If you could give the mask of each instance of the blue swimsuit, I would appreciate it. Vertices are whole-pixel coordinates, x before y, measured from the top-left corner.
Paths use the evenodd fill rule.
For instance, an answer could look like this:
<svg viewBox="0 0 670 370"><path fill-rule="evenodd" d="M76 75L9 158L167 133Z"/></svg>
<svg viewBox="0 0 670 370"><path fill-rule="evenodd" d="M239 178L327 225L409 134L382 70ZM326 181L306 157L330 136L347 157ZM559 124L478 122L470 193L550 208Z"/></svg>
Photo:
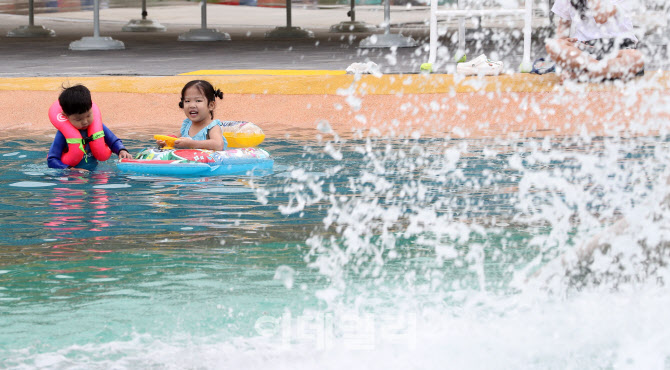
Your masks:
<svg viewBox="0 0 670 370"><path fill-rule="evenodd" d="M194 140L208 140L207 136L210 129L217 125L223 127L223 125L221 121L217 119L213 120L211 123L201 130L195 135L192 138L189 133L192 123L190 119L186 118L183 122L181 127L180 136L183 137L190 138ZM224 150L228 149L227 148L227 141L224 136Z"/></svg>

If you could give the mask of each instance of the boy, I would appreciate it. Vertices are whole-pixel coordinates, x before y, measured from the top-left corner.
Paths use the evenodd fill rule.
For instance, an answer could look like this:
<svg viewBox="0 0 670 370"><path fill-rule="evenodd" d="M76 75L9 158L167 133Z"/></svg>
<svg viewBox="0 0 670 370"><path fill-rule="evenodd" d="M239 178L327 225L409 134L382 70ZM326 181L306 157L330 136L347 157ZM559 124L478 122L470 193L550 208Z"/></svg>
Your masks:
<svg viewBox="0 0 670 370"><path fill-rule="evenodd" d="M89 126L94 123L94 115L92 109L93 105L90 92L84 85L76 85L63 90L58 99L63 114L74 128L79 131L83 140L83 146L84 152L82 160L78 164L70 165L63 163L62 156L69 151L68 140L60 128L56 135L48 153L47 160L49 167L62 169L75 167L89 169L95 168L98 161L96 157L96 153L91 151L90 143L93 139L89 137L88 130ZM101 124L104 135L104 143L110 150L121 158L133 158L125 148L121 140L116 137L105 125ZM59 125L68 123L58 122ZM55 126L54 119L50 116Z"/></svg>

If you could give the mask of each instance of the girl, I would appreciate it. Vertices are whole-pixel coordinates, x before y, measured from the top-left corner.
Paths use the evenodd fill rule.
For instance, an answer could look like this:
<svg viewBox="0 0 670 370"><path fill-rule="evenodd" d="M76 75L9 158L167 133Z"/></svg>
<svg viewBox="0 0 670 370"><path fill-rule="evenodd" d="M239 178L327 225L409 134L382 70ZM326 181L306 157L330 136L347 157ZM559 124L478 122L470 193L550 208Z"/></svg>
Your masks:
<svg viewBox="0 0 670 370"><path fill-rule="evenodd" d="M573 78L591 80L595 81L613 78L627 79L643 73L644 67L644 60L642 54L636 49L638 41L633 32L633 26L627 6L626 0L556 0L551 11L558 15L557 39L546 41L546 49L551 58L563 69L563 78Z"/></svg>
<svg viewBox="0 0 670 370"><path fill-rule="evenodd" d="M203 149L218 151L226 150L227 142L223 136L222 127L222 123L217 119L213 120L213 112L216 105L215 98L223 99L223 94L219 89L215 90L213 86L208 82L203 80L195 80L187 83L183 88L181 92L181 100L178 107L182 108L187 118L183 122L181 127L180 136L174 143L174 148ZM157 145L162 148L166 145L165 141L157 140Z"/></svg>

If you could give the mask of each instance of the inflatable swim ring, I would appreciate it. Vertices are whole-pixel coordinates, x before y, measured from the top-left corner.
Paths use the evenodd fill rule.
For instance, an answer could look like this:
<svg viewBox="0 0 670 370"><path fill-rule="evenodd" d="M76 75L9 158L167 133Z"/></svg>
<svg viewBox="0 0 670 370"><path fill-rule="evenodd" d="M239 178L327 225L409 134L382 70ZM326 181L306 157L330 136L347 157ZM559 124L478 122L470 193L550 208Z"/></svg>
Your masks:
<svg viewBox="0 0 670 370"><path fill-rule="evenodd" d="M49 118L52 124L65 136L68 146L68 151L62 154L61 161L69 166L75 166L80 163L85 154L85 144L81 134L78 129L73 126L66 116L62 112L62 108L57 100L51 106L48 113ZM93 121L87 128L87 135L93 139L89 143L90 151L96 159L100 161L105 161L109 159L111 155L111 151L105 142L100 110L97 105L93 102L91 109L93 116Z"/></svg>
<svg viewBox="0 0 670 370"><path fill-rule="evenodd" d="M229 148L238 148L255 147L259 145L264 141L265 135L260 127L252 123L244 121L222 121L223 125L222 129L223 135L227 140Z"/></svg>
<svg viewBox="0 0 670 370"><path fill-rule="evenodd" d="M221 121L223 125L222 129L223 135L226 139L228 148L243 148L256 147L264 141L265 135L260 127L252 123L244 121ZM165 149L173 149L176 137L165 135L154 135L155 140L163 140L166 144Z"/></svg>
<svg viewBox="0 0 670 370"><path fill-rule="evenodd" d="M164 149L148 148L139 153L134 159L120 159L117 164L120 171L142 174L173 176L205 176L244 175L251 171L271 171L274 161L266 150L250 147L252 148L240 148L221 151L213 151L198 149Z"/></svg>

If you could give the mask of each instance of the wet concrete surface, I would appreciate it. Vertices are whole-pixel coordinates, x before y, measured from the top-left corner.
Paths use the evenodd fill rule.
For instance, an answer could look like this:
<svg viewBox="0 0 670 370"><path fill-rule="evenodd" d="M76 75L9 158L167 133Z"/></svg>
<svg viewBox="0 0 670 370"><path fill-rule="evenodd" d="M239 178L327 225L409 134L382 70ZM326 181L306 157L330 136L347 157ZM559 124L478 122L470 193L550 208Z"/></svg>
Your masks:
<svg viewBox="0 0 670 370"><path fill-rule="evenodd" d="M428 61L429 28L427 24L428 10L394 17L404 22L392 23L391 33L401 33L417 41L417 47L359 49L359 42L373 33L333 33L328 29L339 20L348 20L343 10L323 12L323 19L309 20L307 28L315 34L313 39L269 39L264 36L275 28L268 19L254 19L254 7L247 7L249 13L235 24L208 22L208 28L215 28L230 34L231 41L199 42L177 41L179 35L200 25L197 16L188 23L162 23L168 27L167 32L136 33L120 31L126 19L130 19L137 10L131 9L113 16L101 17L100 35L124 42L124 50L86 51L74 51L67 49L71 42L93 35L93 24L84 12L65 14L37 16L35 23L56 30L57 36L52 38L20 38L0 37L0 77L51 76L107 76L119 75L168 76L199 70L255 69L344 70L352 63L375 62L383 73L419 73L420 65ZM515 72L522 60L523 40L519 31L514 29L467 29L467 55L473 57L485 53L493 59L504 61L509 72ZM454 28L446 28L446 34L440 37L442 48L434 71L452 74L455 70L453 55L456 51L457 36ZM0 14L0 34L5 35L9 30L27 23L27 17ZM531 59L544 55L543 40L552 30L539 28L534 31ZM273 21L279 26L284 25L284 9L275 9ZM246 7L228 7L237 10ZM384 33L383 28L375 33Z"/></svg>

